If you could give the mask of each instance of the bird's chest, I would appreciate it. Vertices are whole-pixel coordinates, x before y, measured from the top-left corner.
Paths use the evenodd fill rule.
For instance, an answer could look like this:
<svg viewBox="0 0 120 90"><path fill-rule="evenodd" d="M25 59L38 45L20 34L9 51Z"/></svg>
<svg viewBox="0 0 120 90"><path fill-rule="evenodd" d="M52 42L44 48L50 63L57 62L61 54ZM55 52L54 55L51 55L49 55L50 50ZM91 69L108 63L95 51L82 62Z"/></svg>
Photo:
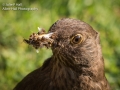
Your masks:
<svg viewBox="0 0 120 90"><path fill-rule="evenodd" d="M79 90L79 84L80 86L78 78L75 72L74 72L70 69L63 69L57 70L58 69L54 70L53 74L52 71L49 76L50 81L49 79L49 85L52 89L59 90Z"/></svg>
<svg viewBox="0 0 120 90"><path fill-rule="evenodd" d="M49 83L49 86L54 89L57 90L78 90L79 84L79 82L75 79L71 79L70 77L64 78L66 77L59 77L55 79L51 79Z"/></svg>

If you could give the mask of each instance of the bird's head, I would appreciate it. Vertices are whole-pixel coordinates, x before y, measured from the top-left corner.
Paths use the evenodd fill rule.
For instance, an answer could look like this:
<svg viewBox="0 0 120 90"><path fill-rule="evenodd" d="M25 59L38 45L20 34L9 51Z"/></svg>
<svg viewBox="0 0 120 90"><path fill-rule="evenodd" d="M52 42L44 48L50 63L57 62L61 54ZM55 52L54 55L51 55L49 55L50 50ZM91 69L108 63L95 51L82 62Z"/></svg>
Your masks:
<svg viewBox="0 0 120 90"><path fill-rule="evenodd" d="M84 22L79 20L73 19L69 19L69 18L67 19L63 19L59 20L50 27L49 33L53 33L55 35L53 44L52 45L52 49L54 56L56 56L62 62L71 66L74 65L78 65L84 67L82 66L89 67L91 65L92 61L94 62L93 58L94 59L96 59L100 56L97 55L101 55L99 49L100 51L99 39L99 35L91 26Z"/></svg>
<svg viewBox="0 0 120 90"><path fill-rule="evenodd" d="M59 60L59 62L66 64L64 65L74 66L76 65L84 67L88 67L94 63L94 59L101 57L101 51L99 43L99 35L91 26L84 22L79 20L67 18L68 19L63 19L59 20L53 24L50 28L48 33L43 35L45 41L46 38L47 40L46 47L49 41L51 41L51 43L49 42L49 45L47 46L51 47L51 48L53 52L53 56ZM38 46L40 46L41 42L40 45L38 42Z"/></svg>

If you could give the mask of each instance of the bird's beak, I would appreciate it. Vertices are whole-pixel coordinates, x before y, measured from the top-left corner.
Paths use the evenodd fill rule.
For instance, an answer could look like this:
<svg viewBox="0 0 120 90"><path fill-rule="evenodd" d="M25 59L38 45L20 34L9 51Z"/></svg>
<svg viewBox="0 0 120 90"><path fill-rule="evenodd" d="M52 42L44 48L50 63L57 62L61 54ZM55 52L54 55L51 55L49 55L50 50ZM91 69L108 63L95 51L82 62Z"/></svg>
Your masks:
<svg viewBox="0 0 120 90"><path fill-rule="evenodd" d="M53 37L54 37L54 33L45 33L45 31L43 29L39 28L38 27L39 32L37 33L32 33L34 34L30 35L29 40L25 39L24 40L27 44L31 45L36 49L40 48L44 46L48 48L51 47L54 40Z"/></svg>

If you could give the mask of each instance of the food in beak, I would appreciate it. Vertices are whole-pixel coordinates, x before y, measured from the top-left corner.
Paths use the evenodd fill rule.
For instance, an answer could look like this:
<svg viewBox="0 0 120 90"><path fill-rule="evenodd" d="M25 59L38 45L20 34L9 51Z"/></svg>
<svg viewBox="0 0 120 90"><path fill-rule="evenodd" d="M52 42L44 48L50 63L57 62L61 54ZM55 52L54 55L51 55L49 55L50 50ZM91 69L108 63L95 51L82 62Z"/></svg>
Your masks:
<svg viewBox="0 0 120 90"><path fill-rule="evenodd" d="M45 33L45 30L41 28L38 27L39 32L37 33L35 33L31 34L28 40L26 39L24 39L24 42L28 43L27 44L31 45L36 49L44 47L48 47L47 48L51 47L51 46L53 42L53 37L52 39L53 33Z"/></svg>

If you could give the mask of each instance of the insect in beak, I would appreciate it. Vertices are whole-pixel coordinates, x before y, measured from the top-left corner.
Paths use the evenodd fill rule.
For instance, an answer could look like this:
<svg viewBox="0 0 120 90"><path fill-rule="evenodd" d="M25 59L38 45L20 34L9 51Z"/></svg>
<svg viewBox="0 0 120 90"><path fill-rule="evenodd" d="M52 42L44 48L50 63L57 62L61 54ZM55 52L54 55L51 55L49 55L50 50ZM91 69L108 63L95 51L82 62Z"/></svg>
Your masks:
<svg viewBox="0 0 120 90"><path fill-rule="evenodd" d="M51 46L53 42L54 41L52 37L53 37L53 33L45 33L45 30L41 28L38 27L38 31L40 32L31 34L28 40L26 39L24 39L24 43L25 42L30 45L31 45L36 49L44 47L48 47L47 48L51 47Z"/></svg>

